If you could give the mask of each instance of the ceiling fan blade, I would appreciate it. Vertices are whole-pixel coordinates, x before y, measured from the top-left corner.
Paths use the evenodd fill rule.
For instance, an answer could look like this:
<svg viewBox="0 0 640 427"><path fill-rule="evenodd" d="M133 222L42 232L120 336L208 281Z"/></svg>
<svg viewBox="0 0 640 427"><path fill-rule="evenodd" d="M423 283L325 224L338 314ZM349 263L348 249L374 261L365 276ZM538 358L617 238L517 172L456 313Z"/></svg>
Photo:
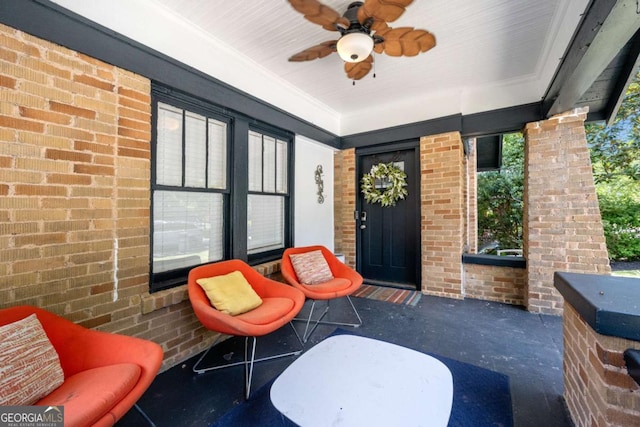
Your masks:
<svg viewBox="0 0 640 427"><path fill-rule="evenodd" d="M390 27L388 26L386 22L380 20L376 20L374 19L370 27L371 30L377 34L383 32L388 31Z"/></svg>
<svg viewBox="0 0 640 427"><path fill-rule="evenodd" d="M372 68L373 58L370 54L366 59L362 61L357 63L353 63L345 62L345 71L349 79L354 80L358 80L367 75Z"/></svg>
<svg viewBox="0 0 640 427"><path fill-rule="evenodd" d="M384 38L384 42L375 46L374 49L377 53L385 53L390 56L414 56L427 51L434 47L436 44L435 36L428 31L411 27L403 27L394 29L390 28L386 31L377 34Z"/></svg>
<svg viewBox="0 0 640 427"><path fill-rule="evenodd" d="M340 15L338 12L316 0L289 0L289 2L294 9L303 15L308 20L323 27L325 29L331 31L337 31L336 25L340 26L346 29L350 25L349 20Z"/></svg>
<svg viewBox="0 0 640 427"><path fill-rule="evenodd" d="M399 18L404 12L407 6L411 4L414 0L366 0L362 6L358 9L358 19L360 23L364 23L367 18L372 18L376 21L392 22Z"/></svg>
<svg viewBox="0 0 640 427"><path fill-rule="evenodd" d="M291 62L297 62L308 61L325 57L332 53L336 51L337 40L332 41L327 41L315 46L306 49L290 57L289 60Z"/></svg>

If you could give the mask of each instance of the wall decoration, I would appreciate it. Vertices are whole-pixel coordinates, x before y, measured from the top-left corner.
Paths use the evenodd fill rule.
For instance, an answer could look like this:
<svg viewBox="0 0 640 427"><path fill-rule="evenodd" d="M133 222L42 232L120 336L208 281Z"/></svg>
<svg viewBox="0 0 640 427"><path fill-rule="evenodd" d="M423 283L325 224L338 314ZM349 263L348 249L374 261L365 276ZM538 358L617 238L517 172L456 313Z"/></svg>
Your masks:
<svg viewBox="0 0 640 427"><path fill-rule="evenodd" d="M323 182L322 178L323 170L322 165L318 165L315 171L315 181L318 188L317 194L318 196L317 200L319 204L323 204L324 202L323 187Z"/></svg>
<svg viewBox="0 0 640 427"><path fill-rule="evenodd" d="M368 174L364 174L361 180L361 191L368 203L379 203L384 207L395 206L397 201L404 198L408 195L406 179L406 173L393 163L379 163L373 166Z"/></svg>

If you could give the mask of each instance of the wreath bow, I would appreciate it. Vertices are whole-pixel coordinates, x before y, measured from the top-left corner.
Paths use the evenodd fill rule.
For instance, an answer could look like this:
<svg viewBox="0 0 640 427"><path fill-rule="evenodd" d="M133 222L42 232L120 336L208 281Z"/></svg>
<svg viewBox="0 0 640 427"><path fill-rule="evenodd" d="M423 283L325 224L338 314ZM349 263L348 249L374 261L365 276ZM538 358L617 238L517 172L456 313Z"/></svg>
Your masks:
<svg viewBox="0 0 640 427"><path fill-rule="evenodd" d="M392 163L380 163L373 166L368 174L364 174L361 180L361 191L368 203L380 203L382 207L395 206L398 199L404 199L408 192L406 188L406 173ZM381 182L387 181L390 185L380 188L376 185L376 181Z"/></svg>

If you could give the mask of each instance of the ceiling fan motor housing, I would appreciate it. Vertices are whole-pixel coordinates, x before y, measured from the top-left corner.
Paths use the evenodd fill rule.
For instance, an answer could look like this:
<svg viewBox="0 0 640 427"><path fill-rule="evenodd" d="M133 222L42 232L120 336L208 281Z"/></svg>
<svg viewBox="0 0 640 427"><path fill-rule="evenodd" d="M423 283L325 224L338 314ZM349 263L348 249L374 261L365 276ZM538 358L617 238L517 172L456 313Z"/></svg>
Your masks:
<svg viewBox="0 0 640 427"><path fill-rule="evenodd" d="M353 24L354 22L358 23L358 19L357 16L358 10L363 4L364 3L360 1L356 1L349 4L343 16L347 19Z"/></svg>
<svg viewBox="0 0 640 427"><path fill-rule="evenodd" d="M350 26L346 30L345 28L337 27L343 36L337 41L337 52L344 61L354 63L362 61L368 57L373 49L374 41L369 28L370 23L366 25L361 24L358 19L358 10L364 3L359 1L350 3L347 9L343 15L350 22Z"/></svg>

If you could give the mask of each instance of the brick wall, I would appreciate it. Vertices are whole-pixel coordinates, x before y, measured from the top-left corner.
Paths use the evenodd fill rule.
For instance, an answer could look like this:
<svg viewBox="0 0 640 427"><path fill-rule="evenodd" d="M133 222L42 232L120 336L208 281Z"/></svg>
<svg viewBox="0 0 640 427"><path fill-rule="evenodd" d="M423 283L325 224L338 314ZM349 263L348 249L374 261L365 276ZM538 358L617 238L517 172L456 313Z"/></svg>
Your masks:
<svg viewBox="0 0 640 427"><path fill-rule="evenodd" d="M421 202L422 291L427 294L457 298L463 298L461 270L461 256L464 244L463 238L464 210L465 203L464 192L463 148L460 134L456 132L420 138Z"/></svg>
<svg viewBox="0 0 640 427"><path fill-rule="evenodd" d="M335 252L340 253L345 255L345 264L355 266L356 262L356 240L354 212L356 208L356 180L355 149L349 149L340 151L335 153L334 158L334 228L335 232L334 237Z"/></svg>
<svg viewBox="0 0 640 427"><path fill-rule="evenodd" d="M0 307L31 304L50 310L86 327L148 338L161 344L165 352L165 368L206 347L212 336L204 331L193 315L184 286L164 293L148 295L150 212L150 82L145 78L0 24L0 246Z"/></svg>
<svg viewBox="0 0 640 427"><path fill-rule="evenodd" d="M527 260L527 270L499 267L461 265L460 257L466 244L470 253L476 252L477 229L476 202L475 141L471 141L471 157L464 159L460 134L454 133L423 137L420 144L421 202L422 291L427 294L457 298L470 297L526 306L530 311L558 315L562 313L563 300L553 286L553 272L566 271L609 274L610 270L584 129L586 111L576 110L543 121L528 124L524 130L525 151L524 255ZM349 262L353 265L355 257L355 223L353 216L355 201L355 151L347 150L336 154L336 250L350 254Z"/></svg>
<svg viewBox="0 0 640 427"><path fill-rule="evenodd" d="M475 194L476 178L475 141L472 141L471 157L465 159L460 135L456 132L422 138L420 145L421 194L421 235L422 291L427 294L457 298L468 297L523 305L525 270L520 269L472 265L464 265L464 281L461 255L465 244L475 252L477 231ZM355 149L336 152L334 163L335 167L335 251L347 254L347 263L355 265L355 224L354 216L356 192Z"/></svg>
<svg viewBox="0 0 640 427"><path fill-rule="evenodd" d="M465 192L467 204L467 221L465 225L467 231L466 233L467 253L477 253L478 228L477 219L477 152L476 139L469 139L469 152L465 162L465 174L467 183Z"/></svg>
<svg viewBox="0 0 640 427"><path fill-rule="evenodd" d="M465 168L468 164L464 157L460 133L456 132L422 138L420 144L421 195L421 234L422 292L429 294L458 298L462 298L461 256L466 228L465 215L470 213L466 211L466 187ZM337 152L334 159L335 175L334 207L335 211L335 250L345 254L347 264L355 265L356 253L355 229L356 225L354 217L357 181L355 163L355 148Z"/></svg>
<svg viewBox="0 0 640 427"><path fill-rule="evenodd" d="M527 260L527 274L526 305L530 311L558 315L562 313L563 300L553 285L553 272L564 271L605 274L610 272L607 250L592 173L584 126L587 109L576 109L543 121L527 124L523 132L525 140L524 247L524 255Z"/></svg>
<svg viewBox="0 0 640 427"><path fill-rule="evenodd" d="M524 305L525 298L524 292L527 275L525 269L519 268L492 266L472 264L464 264L464 297L493 301L515 305Z"/></svg>
<svg viewBox="0 0 640 427"><path fill-rule="evenodd" d="M622 353L628 348L640 349L640 343L633 341L598 334L585 322L570 304L564 306L563 323L564 347L564 397L573 421L577 427L602 426L617 426L624 427L640 425L640 388L627 373Z"/></svg>

